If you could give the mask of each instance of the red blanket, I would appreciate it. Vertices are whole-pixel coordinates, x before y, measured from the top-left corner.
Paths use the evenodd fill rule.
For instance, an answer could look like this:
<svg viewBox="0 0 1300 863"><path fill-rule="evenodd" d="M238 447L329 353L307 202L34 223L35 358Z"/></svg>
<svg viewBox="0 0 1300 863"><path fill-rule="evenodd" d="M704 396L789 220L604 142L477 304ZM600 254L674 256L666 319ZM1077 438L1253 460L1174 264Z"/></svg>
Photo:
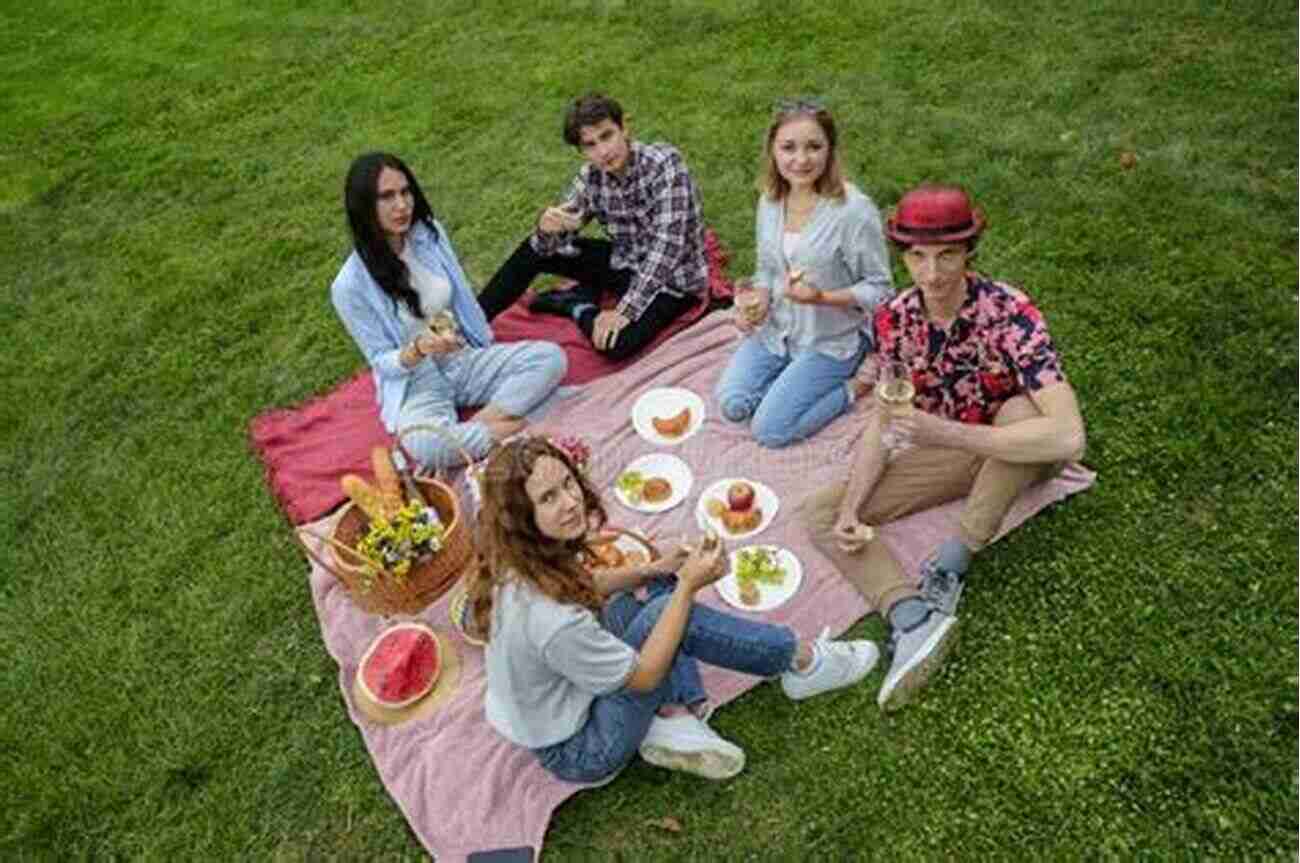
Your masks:
<svg viewBox="0 0 1300 863"><path fill-rule="evenodd" d="M249 432L250 445L264 465L267 486L293 524L302 524L319 518L344 500L337 480L347 472L370 476L370 451L373 446L392 442L379 419L372 376L368 367L323 395L292 408L268 410L253 419ZM527 294L493 321L494 337L504 342L532 339L550 340L562 346L568 357L568 372L563 384L583 384L611 373L637 361L637 357L614 363L597 353L573 322L550 315L535 315L526 308L530 298ZM732 284L725 274L729 255L712 230L706 230L705 240L709 271L709 297L662 332L641 355L699 319L715 303L728 301L732 294Z"/></svg>

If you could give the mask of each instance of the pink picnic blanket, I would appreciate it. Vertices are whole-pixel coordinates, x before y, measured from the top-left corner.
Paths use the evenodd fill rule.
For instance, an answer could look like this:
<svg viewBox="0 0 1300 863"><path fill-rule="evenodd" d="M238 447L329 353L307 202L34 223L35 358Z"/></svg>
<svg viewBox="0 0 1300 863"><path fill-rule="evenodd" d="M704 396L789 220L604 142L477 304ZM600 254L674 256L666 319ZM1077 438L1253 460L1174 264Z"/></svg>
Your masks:
<svg viewBox="0 0 1300 863"><path fill-rule="evenodd" d="M392 441L380 422L371 372L366 368L322 396L292 408L270 410L255 417L249 428L250 445L264 465L266 484L292 524L302 524L322 516L344 501L338 481L345 472L370 477L370 448ZM700 319L714 303L728 301L733 288L725 273L729 255L711 229L704 234L709 273L709 297L666 328L641 355L616 363L597 353L573 322L551 315L535 315L526 308L532 296L528 293L494 320L492 326L496 340L506 342L534 339L554 341L565 350L568 360L567 385L584 384L630 365L680 330Z"/></svg>
<svg viewBox="0 0 1300 863"><path fill-rule="evenodd" d="M722 422L710 393L738 338L726 312L717 312L679 334L634 365L594 383L558 406L539 425L540 432L582 433L595 451L589 470L596 486L607 490L628 461L649 452L668 451L686 461L695 475L686 501L663 513L648 515L623 507L609 491L606 500L612 523L663 536L697 531L695 511L700 492L719 479L743 476L769 485L781 499L774 522L755 540L785 546L803 562L803 583L788 603L770 612L752 616L791 626L804 637L815 637L825 626L838 635L871 609L810 544L796 517L797 504L807 493L842 477L870 404L862 403L810 440L781 451L759 449L743 427ZM384 783L424 846L440 860L459 860L475 850L525 845L540 851L551 811L584 786L559 781L545 772L530 753L505 741L488 726L483 714L484 680L481 650L462 640L448 624L449 594L419 616L445 632L462 659L461 684L449 701L431 718L391 728L372 724L349 701L357 660L384 621L355 609L330 574L314 564L309 579L327 648L339 665L339 684L351 716L360 729ZM676 446L661 451L638 436L629 420L633 403L647 388L685 386L704 398L708 413L702 430ZM959 501L881 527L880 535L913 573L923 556L957 528ZM1004 534L1047 505L1090 487L1095 474L1074 464L1054 481L1028 491L1015 505L1002 529ZM703 679L713 701L722 705L759 683L757 679L705 666ZM733 611L708 588L700 594L701 601ZM308 527L326 533L332 524L327 518Z"/></svg>

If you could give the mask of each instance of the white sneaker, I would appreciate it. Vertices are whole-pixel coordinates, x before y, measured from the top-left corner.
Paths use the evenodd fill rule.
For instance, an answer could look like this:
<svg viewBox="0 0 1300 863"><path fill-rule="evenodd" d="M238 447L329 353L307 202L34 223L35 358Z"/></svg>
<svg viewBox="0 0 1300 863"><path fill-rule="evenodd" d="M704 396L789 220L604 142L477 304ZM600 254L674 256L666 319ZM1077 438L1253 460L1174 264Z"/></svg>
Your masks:
<svg viewBox="0 0 1300 863"><path fill-rule="evenodd" d="M733 777L743 770L745 763L745 753L741 748L719 736L704 721L689 713L667 718L655 716L639 749L641 757L649 763L668 769L690 773L709 779L719 780Z"/></svg>
<svg viewBox="0 0 1300 863"><path fill-rule="evenodd" d="M782 688L786 695L793 700L801 700L836 689L849 686L863 679L877 663L880 653L876 644L867 640L833 642L829 640L829 627L821 633L815 644L815 660L820 664L810 673L804 674L794 671L787 671L781 675Z"/></svg>

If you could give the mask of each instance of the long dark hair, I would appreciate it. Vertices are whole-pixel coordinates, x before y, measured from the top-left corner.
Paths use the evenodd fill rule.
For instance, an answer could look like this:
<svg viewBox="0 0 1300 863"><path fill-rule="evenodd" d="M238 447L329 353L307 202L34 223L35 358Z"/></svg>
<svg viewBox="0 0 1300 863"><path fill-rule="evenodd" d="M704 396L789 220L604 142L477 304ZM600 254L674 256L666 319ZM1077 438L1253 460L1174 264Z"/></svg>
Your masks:
<svg viewBox="0 0 1300 863"><path fill-rule="evenodd" d="M422 221L436 234L431 208L417 180L403 161L395 155L383 152L370 152L358 156L351 164L344 184L344 204L356 251L373 279L394 302L403 302L414 317L423 318L418 295L411 286L408 268L392 249L378 224L377 207L377 184L379 175L385 167L401 172L410 186L414 203L411 224Z"/></svg>
<svg viewBox="0 0 1300 863"><path fill-rule="evenodd" d="M533 503L525 486L538 459L547 456L557 459L572 473L583 495L586 512L599 528L607 518L598 492L567 454L539 435L517 438L495 450L485 466L482 482L482 505L479 515L477 542L481 565L467 592L474 627L481 635L488 636L493 587L511 577L520 579L556 601L581 606L598 613L603 603L586 568L582 564L578 555L585 545L585 538L559 542L542 534L535 523Z"/></svg>

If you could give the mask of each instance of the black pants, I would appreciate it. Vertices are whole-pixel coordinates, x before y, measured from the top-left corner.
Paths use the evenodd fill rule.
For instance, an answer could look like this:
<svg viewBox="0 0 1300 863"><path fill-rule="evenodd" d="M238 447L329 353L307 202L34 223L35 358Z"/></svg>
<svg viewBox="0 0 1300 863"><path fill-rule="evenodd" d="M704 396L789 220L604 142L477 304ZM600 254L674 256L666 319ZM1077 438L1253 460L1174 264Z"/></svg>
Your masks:
<svg viewBox="0 0 1300 863"><path fill-rule="evenodd" d="M579 252L577 256L539 255L526 238L491 279L477 299L490 320L514 303L528 288L537 275L544 273L575 279L583 301L599 305L602 291L606 289L620 297L628 290L634 274L631 270L613 269L609 263L613 245L605 240L580 237L573 241ZM598 352L612 360L620 360L632 356L646 346L668 325L699 302L695 296L677 297L661 293L651 303L640 317L623 328L612 346ZM576 323L590 342L597 308L588 310L579 316Z"/></svg>

